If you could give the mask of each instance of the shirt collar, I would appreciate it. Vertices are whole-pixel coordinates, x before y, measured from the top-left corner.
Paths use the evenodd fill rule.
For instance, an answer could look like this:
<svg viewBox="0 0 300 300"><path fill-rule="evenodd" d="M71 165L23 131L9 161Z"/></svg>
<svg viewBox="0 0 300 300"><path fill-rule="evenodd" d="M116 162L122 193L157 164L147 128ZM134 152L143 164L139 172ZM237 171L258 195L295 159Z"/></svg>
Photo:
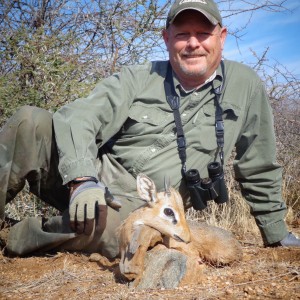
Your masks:
<svg viewBox="0 0 300 300"><path fill-rule="evenodd" d="M214 82L214 87L216 88L221 85L222 79L223 81L223 76L222 71L220 63L219 65L215 71L204 83L197 87L191 90L185 90L181 85L175 73L173 71L173 74L174 86L181 91L187 94L188 94L200 89L202 87L208 83L215 81Z"/></svg>

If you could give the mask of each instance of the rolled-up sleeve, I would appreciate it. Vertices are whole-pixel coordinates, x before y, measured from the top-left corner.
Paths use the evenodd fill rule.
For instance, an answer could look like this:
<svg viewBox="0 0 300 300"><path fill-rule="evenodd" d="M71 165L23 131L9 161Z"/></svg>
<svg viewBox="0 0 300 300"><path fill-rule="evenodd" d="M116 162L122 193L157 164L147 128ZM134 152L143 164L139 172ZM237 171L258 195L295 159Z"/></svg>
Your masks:
<svg viewBox="0 0 300 300"><path fill-rule="evenodd" d="M98 149L110 139L115 134L116 134L128 116L128 111L134 97L135 89L138 88L138 83L135 79L130 68L123 68L121 72L101 81L87 98L78 99L71 103L64 106L55 113L53 117L54 127L60 162L59 163L59 169L64 184L77 177L86 176L92 176L97 177L97 171L95 165L95 161L98 153Z"/></svg>

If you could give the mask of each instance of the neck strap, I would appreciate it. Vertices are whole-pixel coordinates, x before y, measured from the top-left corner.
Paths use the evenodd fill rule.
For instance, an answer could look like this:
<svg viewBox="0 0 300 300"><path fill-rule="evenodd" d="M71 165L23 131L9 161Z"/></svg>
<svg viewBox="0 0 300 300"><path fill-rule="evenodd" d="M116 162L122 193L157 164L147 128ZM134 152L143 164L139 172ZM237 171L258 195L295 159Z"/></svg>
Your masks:
<svg viewBox="0 0 300 300"><path fill-rule="evenodd" d="M172 73L172 68L170 62L168 65L166 77L164 81L164 85L166 97L166 99L170 106L173 111L174 119L177 132L177 143L178 151L182 166L182 175L186 174L186 140L185 138L182 124L179 110L180 106L180 98L176 92L174 85ZM218 152L222 166L224 163L224 155L223 151L224 143L224 123L222 117L223 112L222 108L220 104L225 80L225 69L223 61L221 61L221 66L223 79L221 85L215 88L212 81L213 90L215 94L215 104L216 108L215 117L215 129L217 144L218 148L216 153L215 160L216 161Z"/></svg>
<svg viewBox="0 0 300 300"><path fill-rule="evenodd" d="M182 175L184 175L186 171L186 140L184 134L179 110L180 106L180 99L177 93L176 92L173 81L172 73L172 69L170 64L169 62L166 77L164 83L165 92L167 101L173 111L176 129L177 131L177 144L179 156L180 159L182 164Z"/></svg>
<svg viewBox="0 0 300 300"><path fill-rule="evenodd" d="M221 85L216 88L214 86L213 80L212 82L213 90L215 94L215 98L214 101L216 109L215 114L215 131L217 144L218 148L216 152L215 160L216 162L217 157L217 153L219 153L220 160L223 167L224 161L224 150L223 152L224 144L224 124L222 116L223 114L223 110L220 103L221 103L222 99L222 95L224 87L225 77L225 68L224 63L222 60L221 62L222 80Z"/></svg>

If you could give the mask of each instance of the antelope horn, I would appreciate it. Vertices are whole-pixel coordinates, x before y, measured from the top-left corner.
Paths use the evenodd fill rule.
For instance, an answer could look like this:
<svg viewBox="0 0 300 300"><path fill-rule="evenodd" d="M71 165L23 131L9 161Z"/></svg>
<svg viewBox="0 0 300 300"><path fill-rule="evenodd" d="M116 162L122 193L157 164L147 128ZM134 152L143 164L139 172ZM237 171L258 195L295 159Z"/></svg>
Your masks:
<svg viewBox="0 0 300 300"><path fill-rule="evenodd" d="M165 191L169 196L171 192L170 191L170 177L167 181L166 177L164 177L164 185Z"/></svg>

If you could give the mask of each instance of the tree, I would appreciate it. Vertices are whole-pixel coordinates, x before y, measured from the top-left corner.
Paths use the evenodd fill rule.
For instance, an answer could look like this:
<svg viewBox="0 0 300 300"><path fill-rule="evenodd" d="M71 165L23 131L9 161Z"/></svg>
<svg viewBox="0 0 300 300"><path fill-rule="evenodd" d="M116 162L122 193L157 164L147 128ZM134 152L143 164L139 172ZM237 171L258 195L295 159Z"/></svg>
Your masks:
<svg viewBox="0 0 300 300"><path fill-rule="evenodd" d="M19 106L25 104L40 106L51 110L55 110L64 103L84 95L102 78L117 71L121 65L141 63L153 57L156 51L162 51L162 42L160 35L164 17L170 1L158 6L158 0L138 1L117 0L109 1L67 1L44 0L8 1L1 0L0 5L1 10L0 19L0 33L2 37L0 41L0 95L1 101L0 124Z"/></svg>

